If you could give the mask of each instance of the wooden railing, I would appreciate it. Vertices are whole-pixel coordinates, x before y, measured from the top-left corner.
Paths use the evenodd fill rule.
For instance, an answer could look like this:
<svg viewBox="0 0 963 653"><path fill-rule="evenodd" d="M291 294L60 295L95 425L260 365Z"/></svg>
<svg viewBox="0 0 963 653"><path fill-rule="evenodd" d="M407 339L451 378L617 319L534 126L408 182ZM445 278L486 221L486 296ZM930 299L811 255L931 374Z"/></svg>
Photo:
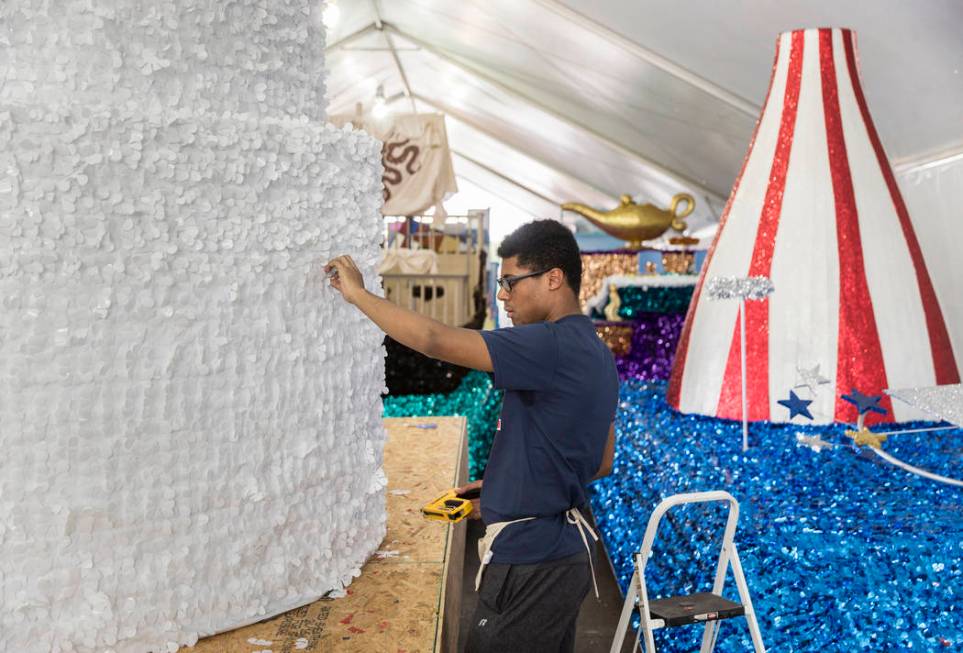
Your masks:
<svg viewBox="0 0 963 653"><path fill-rule="evenodd" d="M389 273L382 276L386 298L398 305L428 316L440 321L450 326L462 326L472 318L472 299L468 275L450 274L395 274Z"/></svg>

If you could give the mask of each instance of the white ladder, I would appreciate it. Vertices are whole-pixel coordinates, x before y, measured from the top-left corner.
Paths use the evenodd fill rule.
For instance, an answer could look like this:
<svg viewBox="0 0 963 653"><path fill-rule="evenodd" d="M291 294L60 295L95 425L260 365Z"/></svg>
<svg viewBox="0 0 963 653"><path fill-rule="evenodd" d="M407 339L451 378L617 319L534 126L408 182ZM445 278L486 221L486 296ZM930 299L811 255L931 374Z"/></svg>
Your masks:
<svg viewBox="0 0 963 653"><path fill-rule="evenodd" d="M755 653L766 653L764 647L741 564L733 539L739 515L739 503L726 491L714 491L673 495L659 503L649 520L640 551L635 556L635 571L628 589L616 633L609 653L619 653L637 603L641 621L639 637L644 634L646 653L655 653L653 631L659 628L704 623L705 627L700 653L711 653L715 647L720 620L745 615ZM722 501L728 503L729 511L712 592L650 601L647 594L644 572L660 522L668 510L678 505ZM731 566L742 604L723 599L722 594L728 569Z"/></svg>

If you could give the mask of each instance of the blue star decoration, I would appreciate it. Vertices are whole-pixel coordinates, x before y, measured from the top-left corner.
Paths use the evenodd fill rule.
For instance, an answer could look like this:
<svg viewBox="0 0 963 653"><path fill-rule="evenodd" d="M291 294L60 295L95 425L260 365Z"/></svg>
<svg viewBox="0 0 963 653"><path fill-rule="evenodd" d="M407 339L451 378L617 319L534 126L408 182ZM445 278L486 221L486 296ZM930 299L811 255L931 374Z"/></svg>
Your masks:
<svg viewBox="0 0 963 653"><path fill-rule="evenodd" d="M842 395L842 399L852 404L857 408L859 415L862 415L870 411L885 415L888 411L877 404L882 400L882 396L869 396L864 394L853 388L849 395Z"/></svg>
<svg viewBox="0 0 963 653"><path fill-rule="evenodd" d="M794 391L790 390L790 395L788 399L778 401L779 404L787 407L790 411L789 419L791 420L797 415L802 415L810 420L814 419L807 406L812 403L812 400L805 400L798 397Z"/></svg>

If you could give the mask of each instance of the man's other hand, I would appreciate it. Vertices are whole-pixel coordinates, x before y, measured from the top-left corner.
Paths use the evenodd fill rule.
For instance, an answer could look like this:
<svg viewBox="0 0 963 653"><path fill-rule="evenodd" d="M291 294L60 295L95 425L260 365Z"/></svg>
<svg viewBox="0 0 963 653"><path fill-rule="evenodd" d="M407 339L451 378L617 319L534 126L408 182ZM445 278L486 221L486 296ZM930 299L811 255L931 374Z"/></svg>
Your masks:
<svg viewBox="0 0 963 653"><path fill-rule="evenodd" d="M456 488L456 494L461 495L471 490L477 489L481 489L483 484L483 480L477 480L460 487ZM471 519L481 519L480 498L472 499L472 511L468 518Z"/></svg>

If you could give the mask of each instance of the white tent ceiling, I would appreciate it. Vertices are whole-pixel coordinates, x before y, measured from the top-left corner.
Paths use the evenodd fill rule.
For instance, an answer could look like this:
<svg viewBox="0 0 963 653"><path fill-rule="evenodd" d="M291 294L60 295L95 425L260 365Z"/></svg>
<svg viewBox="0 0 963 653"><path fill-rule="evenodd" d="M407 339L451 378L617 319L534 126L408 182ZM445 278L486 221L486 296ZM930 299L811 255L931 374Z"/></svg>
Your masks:
<svg viewBox="0 0 963 653"><path fill-rule="evenodd" d="M394 109L445 112L458 176L532 215L558 217L560 203L573 200L597 206L613 205L621 192L663 206L678 191L692 191L701 205L689 223L695 231L715 222L745 153L768 82L776 35L791 28L825 26L851 27L857 32L863 81L873 115L891 159L904 172L961 156L963 149L963 1L856 0L709 1L483 0L335 0L340 18L329 32L327 53L329 114L352 113L357 102L370 107L380 83Z"/></svg>

